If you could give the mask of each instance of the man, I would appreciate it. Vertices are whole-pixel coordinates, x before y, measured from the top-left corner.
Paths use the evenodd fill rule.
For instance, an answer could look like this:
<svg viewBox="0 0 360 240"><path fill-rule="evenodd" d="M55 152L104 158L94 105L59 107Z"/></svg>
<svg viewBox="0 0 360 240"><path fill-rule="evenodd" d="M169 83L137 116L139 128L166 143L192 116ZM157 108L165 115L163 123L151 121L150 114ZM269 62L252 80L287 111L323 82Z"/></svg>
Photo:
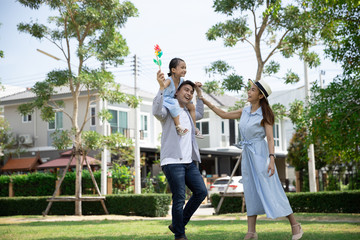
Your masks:
<svg viewBox="0 0 360 240"><path fill-rule="evenodd" d="M207 195L207 190L199 170L197 166L196 162L201 162L198 145L195 139L195 127L186 105L192 101L195 88L198 96L202 96L200 87L202 83L197 83L197 85L190 81L185 81L179 86L175 95L182 110L180 114L180 122L182 126L190 130L190 133L183 136L178 135L172 118L169 111L163 105L164 79L164 74L158 71L157 78L160 88L156 97L154 98L152 110L155 117L161 122L162 126L161 151L160 156L161 165L162 169L165 174L171 190L173 203L172 206L172 224L169 225L169 229L174 233L176 240L187 240L185 233L185 226ZM196 120L203 118L204 106L202 100L198 99L196 105ZM184 208L185 198L186 185L193 193L191 197Z"/></svg>

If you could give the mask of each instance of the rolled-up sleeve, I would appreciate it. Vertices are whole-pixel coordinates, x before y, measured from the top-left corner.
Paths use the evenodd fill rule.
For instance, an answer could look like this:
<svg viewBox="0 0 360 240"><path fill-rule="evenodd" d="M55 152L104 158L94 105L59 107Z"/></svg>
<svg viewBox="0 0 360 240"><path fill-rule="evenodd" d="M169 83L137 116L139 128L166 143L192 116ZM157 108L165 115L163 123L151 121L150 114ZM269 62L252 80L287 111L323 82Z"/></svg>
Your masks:
<svg viewBox="0 0 360 240"><path fill-rule="evenodd" d="M203 118L204 112L204 104L202 100L201 99L197 99L196 104L196 120L199 120Z"/></svg>

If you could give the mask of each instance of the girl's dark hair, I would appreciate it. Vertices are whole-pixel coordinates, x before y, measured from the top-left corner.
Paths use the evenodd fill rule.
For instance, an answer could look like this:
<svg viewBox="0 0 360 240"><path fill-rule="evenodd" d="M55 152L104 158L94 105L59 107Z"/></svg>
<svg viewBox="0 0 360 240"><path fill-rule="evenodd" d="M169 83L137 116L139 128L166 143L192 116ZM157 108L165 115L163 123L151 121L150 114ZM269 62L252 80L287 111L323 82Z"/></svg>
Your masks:
<svg viewBox="0 0 360 240"><path fill-rule="evenodd" d="M262 121L261 122L261 126L265 127L265 123L266 123L270 125L273 125L275 120L274 118L274 114L266 98L264 96L261 100L260 98L260 105L262 109L263 117Z"/></svg>
<svg viewBox="0 0 360 240"><path fill-rule="evenodd" d="M172 74L171 70L172 68L176 68L180 63L181 62L185 62L183 59L179 58L174 58L170 61L169 66L169 71L168 76L170 77Z"/></svg>

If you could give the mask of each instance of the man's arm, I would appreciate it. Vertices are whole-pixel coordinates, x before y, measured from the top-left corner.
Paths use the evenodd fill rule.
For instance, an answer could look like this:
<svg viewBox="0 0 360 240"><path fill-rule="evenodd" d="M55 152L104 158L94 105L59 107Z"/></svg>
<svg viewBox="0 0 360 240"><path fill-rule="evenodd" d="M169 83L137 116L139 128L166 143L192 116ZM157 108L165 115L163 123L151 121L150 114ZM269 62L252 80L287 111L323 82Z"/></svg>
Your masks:
<svg viewBox="0 0 360 240"><path fill-rule="evenodd" d="M204 112L204 104L202 100L201 99L197 99L196 104L196 120L199 120L203 118Z"/></svg>
<svg viewBox="0 0 360 240"><path fill-rule="evenodd" d="M159 120L161 121L165 119L168 113L165 107L163 107L163 90L159 90L156 96L153 101L152 110L153 115Z"/></svg>
<svg viewBox="0 0 360 240"><path fill-rule="evenodd" d="M163 73L162 73L160 69L157 73L157 80L159 84L159 90L157 95L154 99L153 101L152 112L155 117L159 120L161 121L164 120L168 113L164 106L163 105L164 96L163 95L165 87L165 78Z"/></svg>

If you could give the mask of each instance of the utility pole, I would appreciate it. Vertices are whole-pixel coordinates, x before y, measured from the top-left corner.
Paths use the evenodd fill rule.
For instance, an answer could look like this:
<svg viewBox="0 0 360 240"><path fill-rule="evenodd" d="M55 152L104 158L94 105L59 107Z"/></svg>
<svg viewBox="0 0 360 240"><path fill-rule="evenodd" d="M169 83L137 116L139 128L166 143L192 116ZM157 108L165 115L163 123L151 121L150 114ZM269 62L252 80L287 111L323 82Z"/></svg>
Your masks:
<svg viewBox="0 0 360 240"><path fill-rule="evenodd" d="M140 106L135 107L135 127L134 125L135 131L135 159L134 163L135 173L135 194L141 194L141 186L140 165L140 156L139 135L139 128ZM134 58L134 94L137 99L138 97L137 85L138 67L138 59L135 53Z"/></svg>
<svg viewBox="0 0 360 240"><path fill-rule="evenodd" d="M101 193L102 195L106 195L107 193L107 165L108 149L105 147L102 152L101 155ZM102 132L103 136L108 136L107 121L105 118L102 122ZM103 109L107 109L107 100L103 99L99 104L101 104L101 108ZM102 69L105 70L105 64L104 61L101 65Z"/></svg>
<svg viewBox="0 0 360 240"><path fill-rule="evenodd" d="M310 144L308 150L308 159L309 157L308 166L309 178L310 192L317 192L316 178L315 173L315 161L314 144ZM308 62L304 61L304 68L305 88L305 98L306 106L309 106L310 100L310 90L308 76L308 68L307 63Z"/></svg>

